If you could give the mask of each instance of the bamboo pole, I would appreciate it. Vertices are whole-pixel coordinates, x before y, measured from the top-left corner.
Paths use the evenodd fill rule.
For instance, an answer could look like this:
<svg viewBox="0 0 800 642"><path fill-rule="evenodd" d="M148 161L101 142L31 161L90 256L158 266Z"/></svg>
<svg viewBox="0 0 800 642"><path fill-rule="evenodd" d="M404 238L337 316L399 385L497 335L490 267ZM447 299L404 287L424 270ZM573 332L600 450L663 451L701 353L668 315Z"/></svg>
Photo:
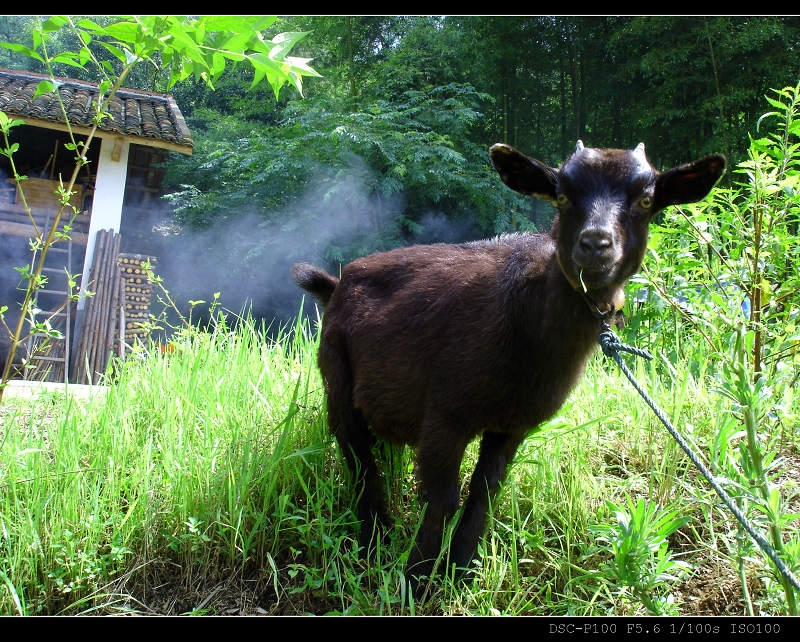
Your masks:
<svg viewBox="0 0 800 642"><path fill-rule="evenodd" d="M76 380L79 383L84 383L88 374L87 369L87 360L91 344L91 339L94 316L96 312L94 297L88 297L85 312L85 317L81 333L79 348L77 353L78 363L78 372ZM96 234L94 257L88 286L96 290L98 282L100 261L100 257L104 248L105 238L104 230L99 230Z"/></svg>
<svg viewBox="0 0 800 642"><path fill-rule="evenodd" d="M99 230L97 234L94 257L95 277L93 286L94 290L94 294L90 300L90 311L86 323L86 342L84 358L88 369L85 373L87 381L91 384L93 377L93 357L92 352L94 332L98 310L97 298L99 294L101 279L101 275L102 257L105 251L106 241L106 234L105 230Z"/></svg>
<svg viewBox="0 0 800 642"><path fill-rule="evenodd" d="M107 310L107 325L104 344L103 357L100 365L105 369L114 351L114 332L116 327L117 317L117 309L119 298L119 287L121 278L118 260L119 250L121 239L121 235L117 233L114 238L114 248L109 261L109 302Z"/></svg>
<svg viewBox="0 0 800 642"><path fill-rule="evenodd" d="M113 277L113 271L116 267L116 260L120 239L120 235L108 230L108 248L102 265L101 288L96 329L96 333L94 338L95 350L93 368L93 377L105 371L107 363L107 335L112 313Z"/></svg>
<svg viewBox="0 0 800 642"><path fill-rule="evenodd" d="M91 369L89 376L92 383L96 382L96 374L98 361L99 341L100 330L103 324L104 308L104 300L107 289L107 264L109 255L112 250L113 239L111 230L104 231L104 245L102 254L99 258L98 273L98 280L96 284L96 293L94 297L94 305L93 322L91 328L91 344L89 354L89 364Z"/></svg>
<svg viewBox="0 0 800 642"><path fill-rule="evenodd" d="M113 232L109 231L109 247L102 266L103 272L102 286L100 293L98 316L98 322L96 326L96 330L95 341L96 349L93 367L93 373L96 377L103 369L106 334L108 322L108 302L110 290L109 283L109 279L111 274L109 269L113 254L114 244L114 237Z"/></svg>

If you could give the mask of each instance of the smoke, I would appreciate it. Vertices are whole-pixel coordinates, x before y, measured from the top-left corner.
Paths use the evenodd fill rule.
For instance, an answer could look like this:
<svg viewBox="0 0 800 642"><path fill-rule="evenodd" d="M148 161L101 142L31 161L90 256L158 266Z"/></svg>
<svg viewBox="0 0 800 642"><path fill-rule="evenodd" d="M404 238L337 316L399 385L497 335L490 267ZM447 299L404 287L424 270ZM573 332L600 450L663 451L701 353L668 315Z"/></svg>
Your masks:
<svg viewBox="0 0 800 642"><path fill-rule="evenodd" d="M456 243L475 240L484 236L484 235L474 221L465 216L455 220L448 219L444 213L439 211L425 213L418 222L420 229L415 235L414 239L416 243L423 244L443 242L444 243Z"/></svg>
<svg viewBox="0 0 800 642"><path fill-rule="evenodd" d="M397 238L399 232L392 227L396 213L403 210L406 200L401 193L385 196L374 193L374 176L359 158L351 157L346 168L340 170L320 169L316 178L301 197L282 210L265 214L254 207L250 212L237 211L223 214L208 229L185 228L178 230L165 226L155 236L151 252L159 257L155 272L164 278L165 286L178 304L200 299L209 302L215 292L219 292L224 307L236 313L249 309L257 318L274 319L279 325L291 322L299 312L315 318L314 302L308 296L302 312L299 305L304 294L289 277L291 266L296 262L305 261L338 273L339 263L369 251L376 238ZM198 306L193 316L203 312L208 307Z"/></svg>

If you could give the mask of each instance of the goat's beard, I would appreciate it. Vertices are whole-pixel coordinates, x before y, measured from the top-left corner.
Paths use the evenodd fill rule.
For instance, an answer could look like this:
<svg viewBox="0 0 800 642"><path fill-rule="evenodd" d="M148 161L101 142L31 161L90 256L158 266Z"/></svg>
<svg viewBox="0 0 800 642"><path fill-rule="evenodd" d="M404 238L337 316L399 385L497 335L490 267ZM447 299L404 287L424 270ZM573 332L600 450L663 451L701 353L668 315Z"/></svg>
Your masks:
<svg viewBox="0 0 800 642"><path fill-rule="evenodd" d="M601 290L617 287L619 279L619 269L618 263L612 261L605 264L589 266L583 266L574 260L564 261L558 251L557 258L561 271L574 290L586 292L596 290Z"/></svg>
<svg viewBox="0 0 800 642"><path fill-rule="evenodd" d="M585 291L601 289L606 288L615 282L616 271L613 264L609 268L604 267L597 269L589 269L576 266L579 280L581 285L581 289Z"/></svg>

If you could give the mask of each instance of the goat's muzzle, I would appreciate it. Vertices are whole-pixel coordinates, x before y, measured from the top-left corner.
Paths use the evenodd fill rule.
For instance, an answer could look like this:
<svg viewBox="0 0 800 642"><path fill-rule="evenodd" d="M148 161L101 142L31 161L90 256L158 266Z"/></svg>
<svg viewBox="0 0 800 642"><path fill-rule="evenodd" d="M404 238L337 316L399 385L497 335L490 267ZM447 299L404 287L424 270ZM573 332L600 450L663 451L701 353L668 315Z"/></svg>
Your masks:
<svg viewBox="0 0 800 642"><path fill-rule="evenodd" d="M574 244L572 252L572 259L579 271L583 271L584 275L592 280L597 286L606 284L612 276L613 269L619 257L613 232L604 228L595 227L585 229L581 232Z"/></svg>

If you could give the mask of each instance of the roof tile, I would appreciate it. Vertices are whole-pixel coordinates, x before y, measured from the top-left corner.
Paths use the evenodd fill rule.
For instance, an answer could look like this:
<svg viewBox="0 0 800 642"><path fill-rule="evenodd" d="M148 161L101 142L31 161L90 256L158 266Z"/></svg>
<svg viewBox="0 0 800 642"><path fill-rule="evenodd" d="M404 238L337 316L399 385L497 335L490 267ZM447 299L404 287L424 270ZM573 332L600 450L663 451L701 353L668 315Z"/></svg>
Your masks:
<svg viewBox="0 0 800 642"><path fill-rule="evenodd" d="M120 88L108 106L109 117L104 120L99 129L106 132L119 133L127 136L164 141L180 146L191 148L194 144L189 130L175 100L170 95ZM62 111L54 92L43 94L33 100L36 86L48 76L31 72L4 69L0 68L0 110L12 115L46 121L64 123ZM92 126L99 90L98 85L75 79L55 78L56 86L71 124L83 127Z"/></svg>

